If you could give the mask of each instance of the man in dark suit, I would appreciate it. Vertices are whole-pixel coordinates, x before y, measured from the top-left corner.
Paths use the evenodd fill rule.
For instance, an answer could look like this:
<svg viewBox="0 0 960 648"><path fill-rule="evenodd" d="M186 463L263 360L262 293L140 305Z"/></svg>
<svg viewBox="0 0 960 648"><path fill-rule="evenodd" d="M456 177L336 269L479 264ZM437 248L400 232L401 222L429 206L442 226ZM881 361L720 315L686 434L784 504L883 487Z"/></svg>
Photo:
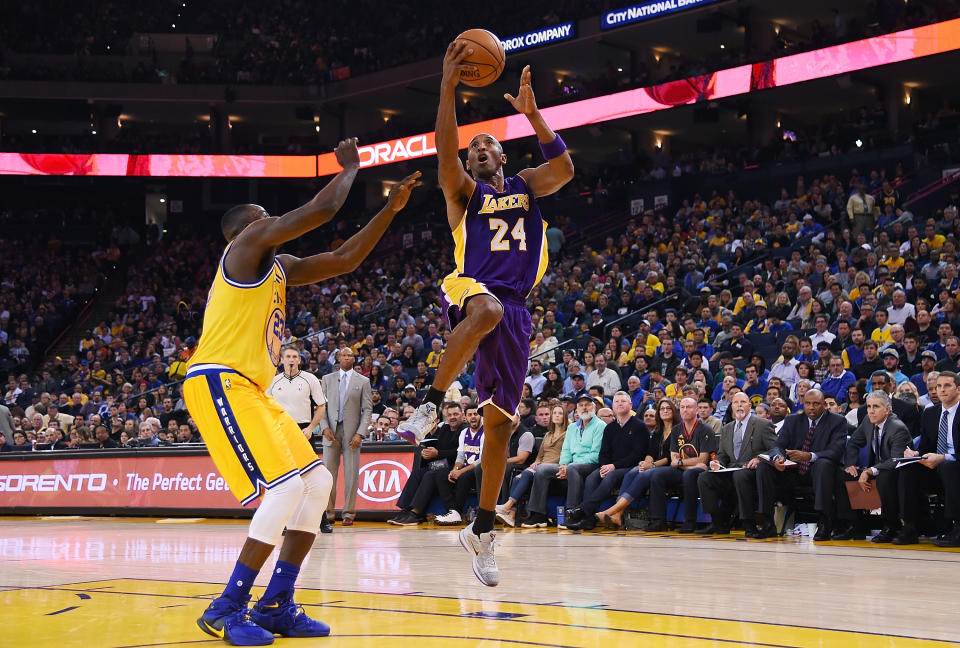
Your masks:
<svg viewBox="0 0 960 648"><path fill-rule="evenodd" d="M921 410L915 402L898 399L892 396L896 386L890 375L886 371L880 370L870 375L871 391L882 390L891 396L891 403L892 411L909 430L919 430L920 416ZM865 402L857 411L858 424L867 419L867 406Z"/></svg>
<svg viewBox="0 0 960 648"><path fill-rule="evenodd" d="M722 427L717 455L709 465L710 471L701 473L698 478L698 485L703 512L711 514L712 523L698 533L711 534L729 534L733 514L738 503L740 518L743 522L747 537L757 537L754 515L757 506L756 469L759 462L757 455L768 452L777 439L772 422L752 415L750 397L744 392L738 392L733 397L731 404L734 420ZM715 472L724 468L741 468L734 472Z"/></svg>
<svg viewBox="0 0 960 648"><path fill-rule="evenodd" d="M815 508L821 518L814 541L830 540L833 512L833 499L837 468L841 460L846 439L846 418L826 410L824 395L818 388L806 391L803 402L805 411L787 416L780 430L776 443L769 453L770 462L761 462L757 468L757 483L760 513L764 518L764 524L758 532L760 538L776 536L779 532L773 522L774 503L778 494L790 494L799 486L812 486L815 494ZM788 460L797 465L786 465Z"/></svg>
<svg viewBox="0 0 960 648"><path fill-rule="evenodd" d="M904 456L904 451L913 446L910 432L892 411L891 399L885 391L877 389L870 393L866 398L867 417L857 428L847 443L844 462L845 467L838 482L837 497L838 518L847 522L844 528L838 529L831 537L836 540L849 540L860 534L855 527L857 517L851 508L846 483L856 479L861 490L868 491L875 486L880 497L883 529L871 539L874 543L914 544L919 541L916 525L908 524L901 528L901 512L904 508L899 485L902 470L896 469L897 459ZM868 451L867 468L859 468L860 453L865 447Z"/></svg>
<svg viewBox="0 0 960 648"><path fill-rule="evenodd" d="M904 456L924 456L921 461L901 469L905 501L903 514L905 523L915 525L926 506L924 494L928 492L942 493L944 497L945 517L953 523L952 529L935 540L934 544L943 547L960 547L960 463L957 456L960 451L960 418L957 414L960 403L960 376L953 372L942 372L938 378L936 388L941 403L924 410L921 426L921 437L917 451L906 450Z"/></svg>

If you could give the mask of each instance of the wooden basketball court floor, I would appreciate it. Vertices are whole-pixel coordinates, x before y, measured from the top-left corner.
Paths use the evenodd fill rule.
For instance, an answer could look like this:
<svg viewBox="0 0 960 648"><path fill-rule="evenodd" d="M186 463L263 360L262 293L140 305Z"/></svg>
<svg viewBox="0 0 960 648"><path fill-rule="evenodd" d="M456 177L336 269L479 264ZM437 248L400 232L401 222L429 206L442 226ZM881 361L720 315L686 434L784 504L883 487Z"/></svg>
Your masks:
<svg viewBox="0 0 960 648"><path fill-rule="evenodd" d="M485 589L473 576L468 555L457 543L456 530L435 527L399 528L377 523L361 523L320 537L302 571L297 598L308 613L331 624L334 635L323 639L277 639L277 646L396 647L689 647L719 646L802 647L930 647L960 644L960 551L938 549L929 544L902 549L855 542L814 544L806 537L747 542L741 535L723 539L662 534L509 530L498 535L501 587ZM26 517L0 519L0 646L45 648L222 645L196 628L195 620L229 575L245 535L246 524L236 521Z"/></svg>

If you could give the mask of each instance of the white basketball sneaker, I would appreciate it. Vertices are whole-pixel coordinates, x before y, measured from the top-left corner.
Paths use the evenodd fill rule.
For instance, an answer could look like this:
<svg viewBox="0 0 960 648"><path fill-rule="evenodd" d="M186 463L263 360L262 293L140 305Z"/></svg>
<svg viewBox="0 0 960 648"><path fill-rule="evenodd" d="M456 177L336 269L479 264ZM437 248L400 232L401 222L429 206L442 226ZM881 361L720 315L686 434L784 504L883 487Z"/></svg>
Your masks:
<svg viewBox="0 0 960 648"><path fill-rule="evenodd" d="M456 509L450 509L446 514L438 516L434 519L435 523L442 526L447 525L449 526L462 524L462 515Z"/></svg>
<svg viewBox="0 0 960 648"><path fill-rule="evenodd" d="M398 434L403 438L412 443L417 444L431 431L437 421L437 407L431 403L423 403L417 408L412 416L406 421L400 423L397 428Z"/></svg>
<svg viewBox="0 0 960 648"><path fill-rule="evenodd" d="M499 573L494 554L494 546L495 530L478 535L473 532L473 523L460 530L459 537L462 546L473 555L473 571L482 584L492 587L499 585Z"/></svg>

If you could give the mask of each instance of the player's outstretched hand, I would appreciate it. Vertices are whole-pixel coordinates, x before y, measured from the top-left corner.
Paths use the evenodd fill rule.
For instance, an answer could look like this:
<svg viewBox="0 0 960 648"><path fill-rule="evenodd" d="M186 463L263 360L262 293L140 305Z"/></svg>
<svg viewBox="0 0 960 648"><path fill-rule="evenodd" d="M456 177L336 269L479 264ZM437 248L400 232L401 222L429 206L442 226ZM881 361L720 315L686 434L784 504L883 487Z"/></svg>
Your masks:
<svg viewBox="0 0 960 648"><path fill-rule="evenodd" d="M462 63L474 51L467 42L455 40L448 45L443 61L442 83L450 83L454 86L458 85L460 81L462 72L475 69L475 66Z"/></svg>
<svg viewBox="0 0 960 648"><path fill-rule="evenodd" d="M530 65L524 67L521 75L519 91L516 97L508 93L504 94L504 98L511 103L515 110L525 115L531 115L537 110L537 106L531 84L531 76Z"/></svg>
<svg viewBox="0 0 960 648"><path fill-rule="evenodd" d="M349 138L339 143L335 150L335 156L341 167L346 168L349 166L359 166L360 159L357 144L357 138Z"/></svg>
<svg viewBox="0 0 960 648"><path fill-rule="evenodd" d="M388 206L397 213L404 208L410 196L412 189L423 184L418 180L421 176L421 171L416 171L403 179L392 187L389 193L387 201Z"/></svg>

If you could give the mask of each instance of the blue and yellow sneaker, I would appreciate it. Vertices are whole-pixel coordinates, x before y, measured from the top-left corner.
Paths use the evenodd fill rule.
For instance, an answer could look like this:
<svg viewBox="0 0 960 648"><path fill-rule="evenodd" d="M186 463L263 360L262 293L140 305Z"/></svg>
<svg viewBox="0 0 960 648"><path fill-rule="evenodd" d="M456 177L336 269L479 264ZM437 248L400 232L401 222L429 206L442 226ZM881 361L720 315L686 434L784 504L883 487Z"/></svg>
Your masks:
<svg viewBox="0 0 960 648"><path fill-rule="evenodd" d="M197 622L200 629L212 636L223 639L230 644L240 646L252 646L269 645L274 642L273 634L252 621L247 607L250 597L246 597L241 603L222 596L213 600Z"/></svg>
<svg viewBox="0 0 960 648"><path fill-rule="evenodd" d="M327 637L330 633L330 628L327 624L314 620L307 616L302 607L293 602L292 598L276 601L268 604L261 600L250 610L250 618L258 625L270 632L286 637Z"/></svg>

